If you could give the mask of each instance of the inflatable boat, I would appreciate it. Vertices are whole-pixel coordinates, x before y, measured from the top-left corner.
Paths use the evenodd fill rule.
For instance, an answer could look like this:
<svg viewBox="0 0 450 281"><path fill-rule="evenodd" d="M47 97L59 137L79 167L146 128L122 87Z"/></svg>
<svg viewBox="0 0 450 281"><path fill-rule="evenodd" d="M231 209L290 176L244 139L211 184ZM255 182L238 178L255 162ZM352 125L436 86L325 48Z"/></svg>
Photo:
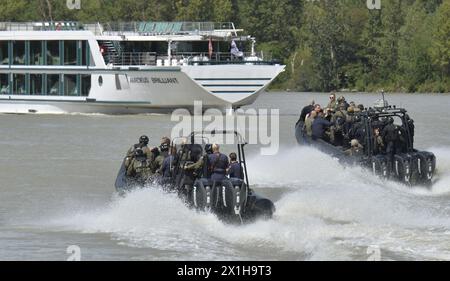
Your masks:
<svg viewBox="0 0 450 281"><path fill-rule="evenodd" d="M214 213L218 218L229 223L246 223L254 221L258 219L271 219L275 211L275 206L272 201L258 194L250 188L245 157L244 147L246 144L242 137L238 132L232 131L218 131L204 132L192 132L188 138L182 138L189 142L182 144L171 166L169 177L155 176L151 180L143 181L138 181L127 176L124 160L120 169L114 186L119 194L124 194L137 188L144 188L154 183L163 187L166 191L177 193L182 200L191 208L201 211L210 212ZM243 172L243 178L226 178L221 181L213 181L205 175L186 171L183 167L197 162L205 153L204 146L209 143L207 136L213 136L218 134L233 134L237 142L237 154L239 163L241 163ZM177 140L172 140L172 147L175 147Z"/></svg>
<svg viewBox="0 0 450 281"><path fill-rule="evenodd" d="M414 148L414 126L405 109L387 105L383 100L383 106L376 106L355 114L351 126L358 126L359 132L356 137L349 136L349 132L345 132L338 136L334 136L333 140L340 137L342 140L339 144L319 138L315 138L307 135L304 120L299 120L296 125L295 130L295 135L298 143L302 145L310 145L338 159L341 163L353 165L360 165L370 170L376 175L386 179L399 181L409 186L424 186L429 187L432 185L436 167L436 158L433 153L425 151L420 151ZM375 139L374 132L376 128L381 131L390 123L395 125L396 133L400 137L392 143L392 149L389 151L378 151L375 146ZM361 152L357 155L350 155L347 153L350 148L349 142L355 137L362 146Z"/></svg>

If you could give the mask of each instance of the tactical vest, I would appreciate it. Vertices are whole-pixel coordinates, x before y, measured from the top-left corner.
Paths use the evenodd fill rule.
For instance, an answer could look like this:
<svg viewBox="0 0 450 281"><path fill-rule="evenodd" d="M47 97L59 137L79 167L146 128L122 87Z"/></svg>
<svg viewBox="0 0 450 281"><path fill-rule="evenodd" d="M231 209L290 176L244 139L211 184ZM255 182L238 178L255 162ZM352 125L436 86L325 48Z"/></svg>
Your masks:
<svg viewBox="0 0 450 281"><path fill-rule="evenodd" d="M209 155L209 161L210 169L209 169L211 173L221 174L225 175L228 164L228 159L226 155L219 153L221 154L215 154Z"/></svg>
<svg viewBox="0 0 450 281"><path fill-rule="evenodd" d="M232 177L242 179L244 178L244 173L242 165L238 162L235 162L231 164L229 170L230 168L230 177Z"/></svg>
<svg viewBox="0 0 450 281"><path fill-rule="evenodd" d="M209 155L204 155L203 158L204 164L203 162L202 176L205 178L209 178L211 177L210 166Z"/></svg>
<svg viewBox="0 0 450 281"><path fill-rule="evenodd" d="M151 169L149 164L147 160L143 161L139 160L135 160L133 167L135 171L138 176L148 175L151 173Z"/></svg>

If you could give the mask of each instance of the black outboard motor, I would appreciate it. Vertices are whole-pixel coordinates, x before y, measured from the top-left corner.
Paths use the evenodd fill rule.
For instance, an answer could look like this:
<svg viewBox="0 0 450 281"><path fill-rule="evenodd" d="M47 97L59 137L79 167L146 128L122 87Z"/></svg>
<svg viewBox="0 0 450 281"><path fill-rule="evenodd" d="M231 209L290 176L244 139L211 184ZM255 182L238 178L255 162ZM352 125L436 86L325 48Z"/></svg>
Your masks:
<svg viewBox="0 0 450 281"><path fill-rule="evenodd" d="M378 156L373 156L371 160L373 174L381 177L385 179L389 178L389 162L387 157L382 155L376 155Z"/></svg>
<svg viewBox="0 0 450 281"><path fill-rule="evenodd" d="M200 180L196 180L191 191L191 193L189 197L189 201L191 202L192 207L204 211L209 211L211 208L211 191L212 185L208 180L204 179L198 179Z"/></svg>
<svg viewBox="0 0 450 281"><path fill-rule="evenodd" d="M192 207L202 210L209 211L213 210L219 217L232 221L241 222L242 218L241 216L245 209L248 192L244 181L239 179L225 179L220 182L213 182L208 179L203 178L195 181L193 188L189 197Z"/></svg>
<svg viewBox="0 0 450 281"><path fill-rule="evenodd" d="M261 218L267 219L271 218L275 210L274 202L250 192L243 180L234 178L228 179L215 183L208 179L203 178L195 181L195 182L188 200L193 208L204 211L211 211L217 215L220 219L233 223L241 223L244 221L252 221Z"/></svg>
<svg viewBox="0 0 450 281"><path fill-rule="evenodd" d="M412 154L413 159L414 163L415 172L418 174L418 183L429 184L430 184L434 176L436 165L436 158L434 154L429 152L421 151Z"/></svg>
<svg viewBox="0 0 450 281"><path fill-rule="evenodd" d="M245 184L243 180L237 179L230 179L222 182L223 188L224 193L222 195L226 199L223 201L224 205L224 209L228 214L236 216L241 216L243 210L245 206L247 195L247 189Z"/></svg>
<svg viewBox="0 0 450 281"><path fill-rule="evenodd" d="M391 174L393 174L398 180L407 184L411 184L411 178L413 170L412 167L412 163L413 158L411 155L407 154L396 154L393 161Z"/></svg>
<svg viewBox="0 0 450 281"><path fill-rule="evenodd" d="M241 216L244 209L245 203L247 196L246 187L243 181L239 180L232 180L226 179L221 182L216 183L212 190L213 208L219 214L224 218L233 221L241 221Z"/></svg>

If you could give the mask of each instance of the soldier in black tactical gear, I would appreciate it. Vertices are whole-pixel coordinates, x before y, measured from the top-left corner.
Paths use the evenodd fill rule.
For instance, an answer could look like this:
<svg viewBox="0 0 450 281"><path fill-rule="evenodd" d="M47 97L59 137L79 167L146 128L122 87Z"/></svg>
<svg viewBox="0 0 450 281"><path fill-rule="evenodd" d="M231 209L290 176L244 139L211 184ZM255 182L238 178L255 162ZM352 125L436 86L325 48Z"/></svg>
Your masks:
<svg viewBox="0 0 450 281"><path fill-rule="evenodd" d="M395 153L396 155L396 143L398 139L398 132L397 128L394 123L394 119L390 116L387 121L387 125L383 128L381 135L383 139L385 146L386 153L389 157L392 163Z"/></svg>
<svg viewBox="0 0 450 281"><path fill-rule="evenodd" d="M227 170L227 174L228 174L230 178L244 179L244 173L242 165L237 161L237 157L236 153L232 153L229 155L230 161L230 165L228 169Z"/></svg>
<svg viewBox="0 0 450 281"><path fill-rule="evenodd" d="M410 137L412 148L414 148L414 143L415 127L414 120L410 118L410 117L408 114L404 117L406 117L406 120L410 135Z"/></svg>
<svg viewBox="0 0 450 281"><path fill-rule="evenodd" d="M220 148L218 144L214 144L212 148L213 150L213 154L208 155L209 166L209 170L211 174L211 180L215 182L219 182L223 180L226 176L226 171L229 166L229 162L228 157L224 154L220 153Z"/></svg>

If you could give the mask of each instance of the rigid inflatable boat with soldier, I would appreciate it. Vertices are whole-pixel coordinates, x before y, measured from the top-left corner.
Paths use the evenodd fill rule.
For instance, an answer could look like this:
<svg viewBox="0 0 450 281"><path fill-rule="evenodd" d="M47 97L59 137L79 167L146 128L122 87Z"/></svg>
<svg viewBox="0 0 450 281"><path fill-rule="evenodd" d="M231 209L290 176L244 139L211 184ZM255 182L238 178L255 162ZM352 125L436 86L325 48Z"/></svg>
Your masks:
<svg viewBox="0 0 450 281"><path fill-rule="evenodd" d="M373 108L369 108L354 114L350 120L337 120L333 126L333 142L326 138L318 138L307 134L305 120L299 120L296 125L295 132L297 142L302 145L310 145L338 159L341 163L361 166L370 170L376 175L389 180L399 181L409 186L422 186L431 187L436 169L436 157L432 152L420 151L414 148L414 123L407 113L406 109L388 105L383 96L383 100L378 101ZM352 153L351 143L356 145L358 153ZM383 143L382 149L378 146Z"/></svg>
<svg viewBox="0 0 450 281"><path fill-rule="evenodd" d="M187 138L173 139L171 147L177 147L177 141L182 140L170 164L170 171L164 175L154 176L146 182L138 181L131 177L127 176L127 171L124 160L117 177L115 187L119 194L124 194L137 188L144 188L156 184L163 187L166 191L177 193L182 200L191 208L201 211L214 213L219 219L229 223L246 223L261 219L270 219L275 211L275 207L272 201L257 194L250 188L244 149L246 143L240 134L234 131L217 131L207 132L192 132ZM225 177L219 181L213 181L208 170L212 163L204 163L203 168L196 171L189 171L184 168L195 163L207 154L204 148L211 144L207 136L214 136L219 134L225 135L232 134L237 142L237 159L242 167L242 178L233 178Z"/></svg>

